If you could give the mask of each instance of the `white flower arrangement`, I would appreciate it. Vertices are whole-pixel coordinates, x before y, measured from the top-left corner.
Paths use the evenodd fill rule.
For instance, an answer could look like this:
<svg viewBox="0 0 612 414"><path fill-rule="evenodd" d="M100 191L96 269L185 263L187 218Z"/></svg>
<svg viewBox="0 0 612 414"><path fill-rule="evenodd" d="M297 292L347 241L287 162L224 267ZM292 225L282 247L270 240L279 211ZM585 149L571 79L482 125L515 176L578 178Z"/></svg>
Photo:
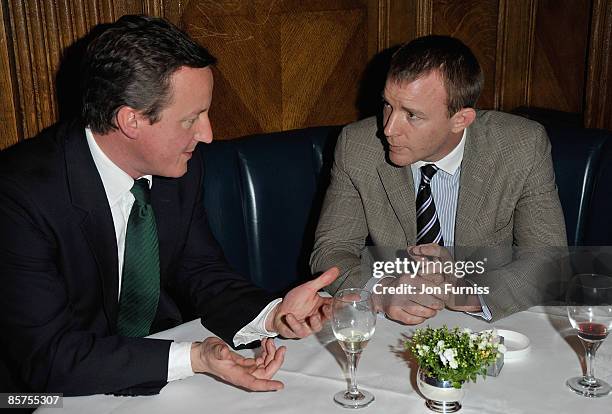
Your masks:
<svg viewBox="0 0 612 414"><path fill-rule="evenodd" d="M451 381L454 388L460 388L464 381L476 381L478 374L485 376L488 365L494 363L497 358L507 350L500 342L500 338L495 329L475 332L467 328L462 329L456 328L450 330L445 326L441 328L425 328L417 329L413 337L405 343L406 348L415 356L421 370L425 375L442 380Z"/></svg>

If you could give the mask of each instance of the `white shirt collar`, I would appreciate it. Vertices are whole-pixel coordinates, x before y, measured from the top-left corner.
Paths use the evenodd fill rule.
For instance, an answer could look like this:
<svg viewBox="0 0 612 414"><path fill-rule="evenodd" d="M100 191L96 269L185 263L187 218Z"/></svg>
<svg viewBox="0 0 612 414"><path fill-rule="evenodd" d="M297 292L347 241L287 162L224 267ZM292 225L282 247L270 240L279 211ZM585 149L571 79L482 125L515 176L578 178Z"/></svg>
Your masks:
<svg viewBox="0 0 612 414"><path fill-rule="evenodd" d="M461 140L457 146L448 154L444 157L438 161L433 163L440 169L453 176L460 165L463 159L467 127L463 132ZM413 171L423 166L432 162L416 161L412 166Z"/></svg>
<svg viewBox="0 0 612 414"><path fill-rule="evenodd" d="M111 207L115 204L127 193L128 193L134 184L134 179L114 163L102 150L98 145L90 129L85 127L85 132L88 145L94 161L103 183L109 204ZM152 185L152 175L146 175L140 178L147 178L150 188Z"/></svg>

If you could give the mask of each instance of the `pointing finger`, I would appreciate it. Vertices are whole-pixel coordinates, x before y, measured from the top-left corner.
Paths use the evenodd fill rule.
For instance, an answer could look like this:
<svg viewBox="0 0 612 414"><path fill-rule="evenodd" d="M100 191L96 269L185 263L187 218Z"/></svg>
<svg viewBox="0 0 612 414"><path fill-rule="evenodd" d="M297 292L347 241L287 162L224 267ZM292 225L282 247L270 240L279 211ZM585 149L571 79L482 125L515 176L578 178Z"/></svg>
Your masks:
<svg viewBox="0 0 612 414"><path fill-rule="evenodd" d="M317 291L331 284L336 280L340 273L339 269L336 267L332 267L315 279L309 282L308 283L313 290Z"/></svg>

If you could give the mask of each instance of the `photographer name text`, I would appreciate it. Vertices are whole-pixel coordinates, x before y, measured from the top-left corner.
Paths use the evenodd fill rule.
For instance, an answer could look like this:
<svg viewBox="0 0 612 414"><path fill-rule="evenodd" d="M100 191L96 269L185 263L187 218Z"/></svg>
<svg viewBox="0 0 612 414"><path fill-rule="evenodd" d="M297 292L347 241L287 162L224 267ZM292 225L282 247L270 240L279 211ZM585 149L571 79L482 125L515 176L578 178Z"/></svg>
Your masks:
<svg viewBox="0 0 612 414"><path fill-rule="evenodd" d="M378 283L373 286L373 293L377 294L406 295L418 295L422 294L431 295L489 295L489 286L479 286L475 284L471 286L457 286L450 283L446 283L442 285L435 286L425 285L417 286L409 284L402 284L395 286L384 286Z"/></svg>

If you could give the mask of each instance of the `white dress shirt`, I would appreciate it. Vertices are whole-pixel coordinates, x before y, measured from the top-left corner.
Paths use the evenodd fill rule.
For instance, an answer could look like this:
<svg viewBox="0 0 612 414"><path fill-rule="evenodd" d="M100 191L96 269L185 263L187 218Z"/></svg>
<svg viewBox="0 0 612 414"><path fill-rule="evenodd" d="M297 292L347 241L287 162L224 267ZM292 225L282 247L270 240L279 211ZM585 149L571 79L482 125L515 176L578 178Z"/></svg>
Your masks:
<svg viewBox="0 0 612 414"><path fill-rule="evenodd" d="M464 151L466 135L466 130L464 130L462 138L458 145L448 154L440 160L436 162L417 161L411 165L415 194L416 199L421 179L421 167L427 164L434 164L438 169L437 173L433 176L430 182L431 191L439 220L444 244L452 250L454 243L455 224L461 167Z"/></svg>
<svg viewBox="0 0 612 414"><path fill-rule="evenodd" d="M98 145L90 129L86 127L87 142L95 164L102 181L111 211L117 243L119 286L117 300L119 301L121 287L125 245L125 239L129 215L135 199L130 190L134 184L134 179L111 161ZM188 377L194 374L191 365L191 342L172 342L169 349L168 370L167 382ZM269 314L282 299L279 298L268 304L259 314L256 318L244 327L233 337L234 346L245 344L266 337L273 337L278 334L267 331L265 327L265 321ZM139 178L146 178L152 187L152 176L146 175Z"/></svg>

